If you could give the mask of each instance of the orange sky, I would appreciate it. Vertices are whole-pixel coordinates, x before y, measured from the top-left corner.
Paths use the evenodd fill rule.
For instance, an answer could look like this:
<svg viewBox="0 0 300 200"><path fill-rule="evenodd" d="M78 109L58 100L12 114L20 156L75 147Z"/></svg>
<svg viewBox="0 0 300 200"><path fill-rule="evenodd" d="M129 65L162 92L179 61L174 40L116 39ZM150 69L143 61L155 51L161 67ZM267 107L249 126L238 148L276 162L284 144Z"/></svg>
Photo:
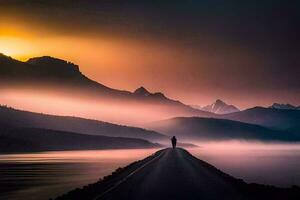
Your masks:
<svg viewBox="0 0 300 200"><path fill-rule="evenodd" d="M285 82L280 82L280 72L276 73L277 68L268 67L272 65L267 55L243 45L227 42L223 38L207 34L201 39L201 43L196 45L185 42L184 38L172 39L165 37L138 35L123 34L124 28L110 32L101 28L94 30L86 25L77 27L72 31L70 23L65 31L63 26L53 26L53 21L49 20L42 23L29 17L24 17L25 13L19 12L20 16L8 11L0 17L0 52L24 61L31 57L47 55L67 60L78 64L82 72L89 77L109 87L133 91L138 87L143 86L154 92L159 91L165 93L168 97L180 100L187 104L193 104L204 105L212 103L215 99L221 99L230 104L234 104L241 108L245 108L260 105L266 106L276 102L300 104L299 88L288 88L284 86L280 87ZM269 76L270 72L275 73Z"/></svg>

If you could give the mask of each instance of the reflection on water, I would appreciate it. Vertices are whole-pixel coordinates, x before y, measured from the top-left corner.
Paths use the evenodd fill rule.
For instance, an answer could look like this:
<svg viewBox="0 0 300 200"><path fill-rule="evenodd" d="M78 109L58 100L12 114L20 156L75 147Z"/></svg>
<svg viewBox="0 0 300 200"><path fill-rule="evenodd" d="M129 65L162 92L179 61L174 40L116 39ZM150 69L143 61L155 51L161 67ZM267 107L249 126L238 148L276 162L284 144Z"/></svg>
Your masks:
<svg viewBox="0 0 300 200"><path fill-rule="evenodd" d="M91 183L95 182L100 178L109 174L117 168L143 158L157 151L157 149L148 149L146 150L110 150L88 151L72 151L50 152L27 154L20 154L0 155L0 199L3 200L7 199L12 200L20 199L35 200L48 199L64 193L75 188ZM300 144L271 144L236 142L213 142L207 143L199 144L200 148L188 149L193 155L214 165L225 172L249 182L254 182L287 187L295 184L300 185Z"/></svg>
<svg viewBox="0 0 300 200"><path fill-rule="evenodd" d="M0 155L0 199L3 200L7 199L10 200L24 199L25 196L27 200L37 200L48 199L64 193L77 187L81 187L87 184L95 182L100 178L109 174L119 167L125 166L134 161L144 158L157 151L157 149L144 149L140 150L109 150L87 151L73 151L49 152L26 154L22 154Z"/></svg>

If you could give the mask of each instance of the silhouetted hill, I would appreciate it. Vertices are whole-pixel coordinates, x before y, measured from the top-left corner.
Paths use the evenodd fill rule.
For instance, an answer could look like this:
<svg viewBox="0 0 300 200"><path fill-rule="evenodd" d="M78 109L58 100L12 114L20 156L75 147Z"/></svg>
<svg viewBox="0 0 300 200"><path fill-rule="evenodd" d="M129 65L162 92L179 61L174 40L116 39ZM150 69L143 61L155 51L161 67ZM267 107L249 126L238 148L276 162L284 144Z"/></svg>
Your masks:
<svg viewBox="0 0 300 200"><path fill-rule="evenodd" d="M150 98L160 100L164 100L172 102L173 100L167 98L164 94L160 92L152 93L150 92L142 86L138 88L132 93L137 97L144 98ZM179 101L175 101L172 103L180 103Z"/></svg>
<svg viewBox="0 0 300 200"><path fill-rule="evenodd" d="M177 118L155 122L150 126L152 129L168 135L176 135L179 139L190 140L221 140L238 139L272 141L300 141L300 137L295 134L281 131L277 131L266 128L261 126L229 120L208 118L188 117L179 117Z"/></svg>
<svg viewBox="0 0 300 200"><path fill-rule="evenodd" d="M168 137L156 132L140 128L125 126L123 126L105 122L74 117L49 115L30 112L17 110L10 108L0 106L0 126L20 128L31 128L50 129L54 130L72 132L93 135L99 135L117 137L139 138L151 141L158 142L169 140Z"/></svg>
<svg viewBox="0 0 300 200"><path fill-rule="evenodd" d="M143 87L139 87L141 88L137 88L134 92L134 94L138 96L142 96L146 97L151 95L151 94L148 90Z"/></svg>
<svg viewBox="0 0 300 200"><path fill-rule="evenodd" d="M8 84L27 84L38 83L43 85L52 84L64 84L60 86L71 87L69 86L94 87L96 86L100 88L108 90L109 88L101 84L95 82L89 79L81 73L78 66L70 62L48 56L38 57L29 59L27 62L22 62L6 56L0 53L0 76L1 80L0 82Z"/></svg>
<svg viewBox="0 0 300 200"><path fill-rule="evenodd" d="M240 112L219 116L222 118L224 118L243 122L247 123L256 124L274 129L288 131L300 134L300 110L277 109L271 108L255 107L250 109L248 109Z"/></svg>
<svg viewBox="0 0 300 200"><path fill-rule="evenodd" d="M72 150L84 150L107 149L118 149L141 148L150 148L159 147L159 145L151 143L145 140L140 139L128 138L117 137L97 136L74 133L68 132L64 132L44 129L28 128L15 128L1 127L0 136L0 153L26 152L45 151Z"/></svg>
<svg viewBox="0 0 300 200"><path fill-rule="evenodd" d="M72 98L83 98L92 96L101 99L109 100L123 107L131 105L133 110L134 108L133 104L143 104L144 109L146 106L151 112L156 113L162 112L169 116L193 116L195 115L204 117L213 115L212 113L206 112L193 108L178 101L167 98L165 95L159 92L155 93L149 93L143 86L134 92L119 90L110 88L102 84L96 82L88 78L80 72L79 66L63 60L47 56L32 58L25 62L18 61L10 57L0 54L0 83L7 86L8 88L13 86L17 88L20 86L23 88L27 86L31 89L36 88L43 90L45 89L57 92L64 89L72 90ZM140 107L135 109L140 110Z"/></svg>

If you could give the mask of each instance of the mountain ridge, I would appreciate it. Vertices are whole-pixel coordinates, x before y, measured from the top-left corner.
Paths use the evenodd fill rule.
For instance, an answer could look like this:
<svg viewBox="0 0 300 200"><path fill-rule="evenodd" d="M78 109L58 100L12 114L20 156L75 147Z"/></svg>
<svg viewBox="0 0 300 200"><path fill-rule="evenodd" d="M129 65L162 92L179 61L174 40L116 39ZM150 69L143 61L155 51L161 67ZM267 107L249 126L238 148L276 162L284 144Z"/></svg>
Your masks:
<svg viewBox="0 0 300 200"><path fill-rule="evenodd" d="M45 56L32 58L25 62L18 61L2 54L0 57L0 81L9 88L18 84L25 88L28 82L28 87L41 87L43 90L43 84L48 85L55 85L55 92L65 89L72 91L72 96L82 98L90 95L80 95L83 91L101 100L111 100L118 104L124 104L127 102L131 104L135 103L142 104L146 104L153 107L148 109L152 111L158 110L157 112L163 110L171 115L192 115L211 116L214 114L193 108L177 100L170 99L161 92L151 93L143 87L138 88L136 91L132 92L124 90L113 89L90 79L81 73L79 66L70 62L48 56ZM54 91L51 88L49 90Z"/></svg>
<svg viewBox="0 0 300 200"><path fill-rule="evenodd" d="M149 127L154 130L170 136L175 135L181 140L188 141L193 140L201 140L199 141L208 140L229 140L233 139L246 140L279 141L292 142L300 142L300 134L293 133L284 131L278 131L264 127L260 125L253 124L225 119L206 118L196 117L177 117L152 123Z"/></svg>
<svg viewBox="0 0 300 200"><path fill-rule="evenodd" d="M270 106L269 107L269 108L278 109L294 110L300 110L300 106L295 106L291 104L287 103L288 104L278 103L274 103Z"/></svg>
<svg viewBox="0 0 300 200"><path fill-rule="evenodd" d="M49 129L59 131L71 132L75 133L93 135L98 135L114 137L119 137L138 138L154 142L163 141L169 140L167 136L161 134L154 131L144 129L130 126L119 125L107 122L77 117L51 115L19 110L3 106L0 106L0 126L6 127L23 128L30 128Z"/></svg>
<svg viewBox="0 0 300 200"><path fill-rule="evenodd" d="M210 112L216 114L226 114L235 112L239 112L240 111L237 107L233 105L229 105L227 104L223 101L219 99L218 98L215 102L209 105L203 106L203 107L195 105L193 107L200 110Z"/></svg>
<svg viewBox="0 0 300 200"><path fill-rule="evenodd" d="M0 135L0 153L13 153L30 152L53 151L80 150L89 150L112 149L123 149L146 148L156 148L161 145L152 143L146 140L134 138L118 137L113 137L98 135L90 135L71 132L60 131L47 129L31 128L19 128L3 127L2 125Z"/></svg>
<svg viewBox="0 0 300 200"><path fill-rule="evenodd" d="M250 108L239 112L221 115L217 118L226 119L259 125L277 130L286 131L295 133L300 134L300 110L277 109L271 108L267 108L259 106L255 106L257 107Z"/></svg>

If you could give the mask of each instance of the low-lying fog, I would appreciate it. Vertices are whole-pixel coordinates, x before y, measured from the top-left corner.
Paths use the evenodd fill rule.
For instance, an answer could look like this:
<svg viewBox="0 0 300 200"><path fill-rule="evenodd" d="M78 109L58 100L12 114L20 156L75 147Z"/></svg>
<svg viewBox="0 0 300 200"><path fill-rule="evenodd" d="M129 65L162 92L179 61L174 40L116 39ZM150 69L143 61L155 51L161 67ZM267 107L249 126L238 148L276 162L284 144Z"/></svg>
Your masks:
<svg viewBox="0 0 300 200"><path fill-rule="evenodd" d="M198 142L199 148L192 148L188 149L192 154L201 159L204 160L225 172L235 177L244 179L247 182L251 182L287 187L294 185L300 185L300 143L267 143L243 141L232 141L214 142L212 141L203 143Z"/></svg>
<svg viewBox="0 0 300 200"><path fill-rule="evenodd" d="M0 88L1 92L0 99L0 104L9 106L18 109L35 112L48 114L80 117L120 124L138 126L142 126L150 122L169 118L181 115L176 111L170 110L170 107L167 108L161 105L147 102L147 104L111 98L95 96L85 93L79 93L79 91L74 88L73 92L69 90L65 91L60 89L56 92L50 91L52 92L34 89L19 89L17 90Z"/></svg>

